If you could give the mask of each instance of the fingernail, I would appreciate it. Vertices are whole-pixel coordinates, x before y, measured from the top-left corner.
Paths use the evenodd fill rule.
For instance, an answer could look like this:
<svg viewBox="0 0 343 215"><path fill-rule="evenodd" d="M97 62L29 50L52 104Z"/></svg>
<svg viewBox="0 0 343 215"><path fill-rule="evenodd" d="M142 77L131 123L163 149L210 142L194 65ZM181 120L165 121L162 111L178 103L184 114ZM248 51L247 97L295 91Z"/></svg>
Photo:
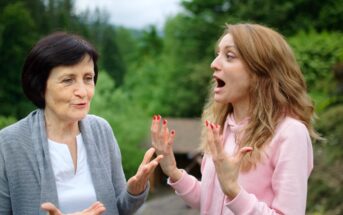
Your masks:
<svg viewBox="0 0 343 215"><path fill-rule="evenodd" d="M156 120L156 115L153 115L153 120Z"/></svg>
<svg viewBox="0 0 343 215"><path fill-rule="evenodd" d="M174 135L175 133L174 129L173 131L172 129L171 134Z"/></svg>
<svg viewBox="0 0 343 215"><path fill-rule="evenodd" d="M157 117L159 121L161 118L161 116L159 115Z"/></svg>
<svg viewBox="0 0 343 215"><path fill-rule="evenodd" d="M163 121L163 125L166 125L167 124L167 120L165 118Z"/></svg>
<svg viewBox="0 0 343 215"><path fill-rule="evenodd" d="M215 128L214 127L212 123L210 125L211 129Z"/></svg>
<svg viewBox="0 0 343 215"><path fill-rule="evenodd" d="M208 126L208 120L205 121L206 126Z"/></svg>

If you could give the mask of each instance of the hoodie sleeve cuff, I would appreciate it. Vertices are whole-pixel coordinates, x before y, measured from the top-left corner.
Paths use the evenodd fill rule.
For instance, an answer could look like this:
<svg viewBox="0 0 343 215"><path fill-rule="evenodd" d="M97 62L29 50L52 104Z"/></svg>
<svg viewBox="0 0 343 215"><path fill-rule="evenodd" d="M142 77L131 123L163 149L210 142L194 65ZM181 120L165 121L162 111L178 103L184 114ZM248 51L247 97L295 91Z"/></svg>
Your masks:
<svg viewBox="0 0 343 215"><path fill-rule="evenodd" d="M172 187L173 187L178 195L184 195L191 191L194 186L195 182L196 184L197 179L192 176L188 175L185 170L180 170L182 171L182 175L180 179L179 180L175 182L171 182L170 178L168 178L167 183Z"/></svg>
<svg viewBox="0 0 343 215"><path fill-rule="evenodd" d="M231 200L226 196L225 199L225 205L235 214L244 214L252 208L256 200L256 198L255 196L248 193L241 187L241 189L239 193L235 198Z"/></svg>

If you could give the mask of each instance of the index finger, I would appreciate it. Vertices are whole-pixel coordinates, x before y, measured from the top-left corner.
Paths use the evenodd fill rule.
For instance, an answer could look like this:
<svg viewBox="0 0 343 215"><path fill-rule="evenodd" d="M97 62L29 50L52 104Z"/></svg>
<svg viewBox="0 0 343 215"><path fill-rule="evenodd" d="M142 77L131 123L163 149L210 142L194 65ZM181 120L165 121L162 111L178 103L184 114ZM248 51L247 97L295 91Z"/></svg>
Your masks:
<svg viewBox="0 0 343 215"><path fill-rule="evenodd" d="M207 141L211 155L214 156L217 154L217 149L214 142L215 142L214 137L213 131L213 127L212 123L211 123L206 120L207 134Z"/></svg>
<svg viewBox="0 0 343 215"><path fill-rule="evenodd" d="M223 146L220 136L219 131L220 133L220 125L213 125L213 129L212 129L214 141L217 152L219 152L223 151Z"/></svg>
<svg viewBox="0 0 343 215"><path fill-rule="evenodd" d="M149 163L151 159L155 152L155 149L154 148L150 148L145 154L143 160L141 164L145 164Z"/></svg>

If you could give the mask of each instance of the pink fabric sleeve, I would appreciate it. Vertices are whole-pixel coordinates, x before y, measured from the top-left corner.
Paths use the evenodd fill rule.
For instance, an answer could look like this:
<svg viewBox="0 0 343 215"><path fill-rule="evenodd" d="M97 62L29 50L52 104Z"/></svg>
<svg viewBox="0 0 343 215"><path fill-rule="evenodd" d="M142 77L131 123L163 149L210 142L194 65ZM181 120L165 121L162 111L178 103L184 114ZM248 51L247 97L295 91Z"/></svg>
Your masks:
<svg viewBox="0 0 343 215"><path fill-rule="evenodd" d="M258 200L255 195L248 193L242 188L239 194L231 201L226 197L225 202L226 206L230 208L234 214L240 215L241 214L249 215L262 214L267 215L271 214L304 215L306 210L307 186L308 178L313 167L313 153L311 141L306 127L300 122L294 120L285 127L281 127L277 138L270 143L278 145L271 146L273 151L271 151L271 162L274 168L274 172L272 176L272 188L274 192L274 198L270 206L265 203ZM262 178L256 179L256 186L258 186L259 180L266 180Z"/></svg>
<svg viewBox="0 0 343 215"><path fill-rule="evenodd" d="M167 183L172 187L175 189L175 193L183 199L187 204L193 208L195 208L200 209L200 205L201 187L201 182L199 181L194 177L186 173L186 171L182 170L182 177L177 181L172 183L169 177Z"/></svg>

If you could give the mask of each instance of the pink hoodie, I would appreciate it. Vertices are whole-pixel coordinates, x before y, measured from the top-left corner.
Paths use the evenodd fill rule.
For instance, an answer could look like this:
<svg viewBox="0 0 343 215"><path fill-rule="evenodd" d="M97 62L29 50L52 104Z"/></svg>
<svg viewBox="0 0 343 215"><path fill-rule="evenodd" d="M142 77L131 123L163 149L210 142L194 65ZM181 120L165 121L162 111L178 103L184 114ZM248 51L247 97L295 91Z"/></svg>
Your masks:
<svg viewBox="0 0 343 215"><path fill-rule="evenodd" d="M195 177L189 175L184 171L181 179L175 183L167 182L176 190L176 194L182 197L191 207L200 209L201 214L218 215L230 215L234 214L239 215L259 215L276 214L299 215L305 215L307 194L307 184L308 178L313 168L313 154L311 140L309 136L308 131L304 124L294 118L286 117L277 128L272 140L265 149L265 155L263 160L257 164L256 168L246 173L240 173L238 181L241 187L241 191L233 200L229 200L222 191L216 174L214 165L210 155L205 154L201 165L202 181L198 181ZM232 154L235 148L235 133L247 123L247 119L238 124L234 120L233 116L229 115L225 123L224 134L226 138L225 145L225 150L228 154Z"/></svg>

